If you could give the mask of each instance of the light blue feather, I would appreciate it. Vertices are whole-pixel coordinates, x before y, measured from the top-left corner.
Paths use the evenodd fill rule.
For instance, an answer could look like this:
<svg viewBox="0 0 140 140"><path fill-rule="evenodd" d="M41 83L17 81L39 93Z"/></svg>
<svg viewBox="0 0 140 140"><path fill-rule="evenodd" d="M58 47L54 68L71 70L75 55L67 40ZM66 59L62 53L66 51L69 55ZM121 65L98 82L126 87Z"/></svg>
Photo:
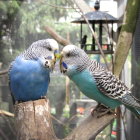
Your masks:
<svg viewBox="0 0 140 140"><path fill-rule="evenodd" d="M74 81L75 83L84 94L90 98L95 100L100 103L102 103L107 106L111 107L112 109L115 108L121 104L121 102L119 102L119 101L108 97L99 91L96 85L96 83L90 72L87 70L83 70L85 71L74 73L74 71L69 75L70 79Z"/></svg>

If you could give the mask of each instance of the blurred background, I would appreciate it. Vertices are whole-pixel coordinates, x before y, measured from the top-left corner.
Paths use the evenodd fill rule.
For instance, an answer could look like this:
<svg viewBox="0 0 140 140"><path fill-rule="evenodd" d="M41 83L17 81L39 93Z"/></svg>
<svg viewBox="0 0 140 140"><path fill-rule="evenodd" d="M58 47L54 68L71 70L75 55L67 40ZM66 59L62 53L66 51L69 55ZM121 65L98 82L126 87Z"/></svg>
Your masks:
<svg viewBox="0 0 140 140"><path fill-rule="evenodd" d="M71 1L67 0L12 0L0 0L0 70L5 71L8 69L9 65L15 58L18 55L27 48L35 41L40 40L38 39L52 38L49 34L45 29L46 26L48 26L54 30L60 35L74 44L80 47L80 25L78 24L70 23L77 18L81 16L74 7L76 6ZM55 132L58 138L64 138L68 134L85 118L89 115L91 110L96 104L96 102L84 96L79 90L73 82L66 77L60 73L59 69L58 62L53 73L51 73L51 81L49 86L48 97L50 101L51 107L51 112L53 116L53 121ZM113 29L114 38L113 43L115 47L121 25L127 1L128 0L100 0L100 10L106 12L119 19L120 23L114 25L114 31ZM8 112L14 113L14 111L10 93L8 85L8 77L7 73L3 74L0 74L0 110L4 110ZM16 135L14 123L14 118L9 116L9 117L0 114L0 140L12 140L16 139ZM116 120L111 124L105 130L98 135L96 139L99 140L115 140L117 131L117 125ZM130 52L122 73L122 80L126 83L128 87L131 87L131 52ZM123 116L124 121L121 122L121 136L120 136L122 140L127 140L126 135L126 123L127 117ZM88 26L84 25L83 27L84 33L88 36L87 43L91 41L91 34ZM100 55L90 54L91 59L96 59L104 65L104 63ZM84 0L90 7L94 9L95 0ZM106 57L109 64L112 65L111 56L107 55ZM64 47L59 44L60 50ZM125 114L126 110L122 107L122 109Z"/></svg>

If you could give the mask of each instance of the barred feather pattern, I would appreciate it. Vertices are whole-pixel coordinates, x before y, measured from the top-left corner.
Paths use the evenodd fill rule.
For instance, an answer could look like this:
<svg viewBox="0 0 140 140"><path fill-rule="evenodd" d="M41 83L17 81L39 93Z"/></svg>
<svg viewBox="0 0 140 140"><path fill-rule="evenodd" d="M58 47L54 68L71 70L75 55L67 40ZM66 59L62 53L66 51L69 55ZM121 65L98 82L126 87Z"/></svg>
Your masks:
<svg viewBox="0 0 140 140"><path fill-rule="evenodd" d="M78 48L76 48L68 52L68 54L66 53L64 57L65 57L64 62L69 65L74 66L76 66L76 71L79 72L80 72L87 68L90 64L89 58L87 54L82 52L84 52L84 51ZM79 53L80 52L82 53Z"/></svg>
<svg viewBox="0 0 140 140"><path fill-rule="evenodd" d="M48 41L46 40L48 39L43 39L45 40L39 40L33 43L32 44L30 47L18 56L16 57L22 57L27 60L30 60L39 58L40 56L45 57L47 57L49 54L47 48L50 48L51 47ZM12 68L12 63L13 65L14 61L10 64L9 69L8 75L9 73L10 72Z"/></svg>
<svg viewBox="0 0 140 140"><path fill-rule="evenodd" d="M117 78L110 72L108 71L97 62L95 61L91 61L91 65L88 68L95 80L98 88L102 93L111 98L119 100L123 103L130 106L138 108L140 108L140 106L139 102L131 93L131 92L127 86L121 81Z"/></svg>
<svg viewBox="0 0 140 140"><path fill-rule="evenodd" d="M47 57L49 55L48 52L47 48L51 47L50 48L52 47L50 46L48 40L47 42L47 38L46 40L40 40L35 42L26 50L19 56L21 56L28 60L31 59L36 59L40 57L40 56Z"/></svg>

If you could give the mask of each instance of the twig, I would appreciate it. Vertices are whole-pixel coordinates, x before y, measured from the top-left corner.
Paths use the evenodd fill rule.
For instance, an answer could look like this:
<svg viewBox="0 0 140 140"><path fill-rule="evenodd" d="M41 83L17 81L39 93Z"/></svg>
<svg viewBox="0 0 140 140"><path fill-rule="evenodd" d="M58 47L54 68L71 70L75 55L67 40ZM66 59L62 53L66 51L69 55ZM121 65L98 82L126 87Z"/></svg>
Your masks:
<svg viewBox="0 0 140 140"><path fill-rule="evenodd" d="M101 55L103 58L107 68L109 71L109 65L108 67L107 61L105 57L104 53L98 40L94 31L91 26L89 22L85 16L83 11L80 7L75 1L76 0L73 0L74 2L77 6L82 14L83 17L88 25L89 29L90 29L92 34L94 38L101 53Z"/></svg>
<svg viewBox="0 0 140 140"><path fill-rule="evenodd" d="M51 118L56 121L60 124L64 126L67 126L65 124L56 118L52 115L51 114Z"/></svg>
<svg viewBox="0 0 140 140"><path fill-rule="evenodd" d="M50 35L51 36L62 45L66 46L66 45L70 44L70 42L61 36L56 33L51 27L47 26L44 27L44 28L46 32L48 32Z"/></svg>
<svg viewBox="0 0 140 140"><path fill-rule="evenodd" d="M4 116L14 117L14 114L4 110L0 110L0 115L6 115Z"/></svg>
<svg viewBox="0 0 140 140"><path fill-rule="evenodd" d="M8 73L8 69L4 69L6 70L0 71L0 75L3 75Z"/></svg>

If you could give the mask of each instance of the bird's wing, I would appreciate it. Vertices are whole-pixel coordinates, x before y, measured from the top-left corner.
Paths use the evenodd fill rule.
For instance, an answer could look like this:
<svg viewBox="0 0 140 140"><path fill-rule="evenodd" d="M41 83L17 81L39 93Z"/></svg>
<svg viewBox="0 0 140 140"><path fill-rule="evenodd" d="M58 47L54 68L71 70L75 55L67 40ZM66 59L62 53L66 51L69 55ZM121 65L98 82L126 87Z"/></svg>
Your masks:
<svg viewBox="0 0 140 140"><path fill-rule="evenodd" d="M134 97L131 93L131 92L125 84L117 78L110 72L106 71L98 71L100 70L92 72L92 74L96 82L98 88L102 93L111 98L119 100L121 102L126 105L138 108L140 108L140 101Z"/></svg>

